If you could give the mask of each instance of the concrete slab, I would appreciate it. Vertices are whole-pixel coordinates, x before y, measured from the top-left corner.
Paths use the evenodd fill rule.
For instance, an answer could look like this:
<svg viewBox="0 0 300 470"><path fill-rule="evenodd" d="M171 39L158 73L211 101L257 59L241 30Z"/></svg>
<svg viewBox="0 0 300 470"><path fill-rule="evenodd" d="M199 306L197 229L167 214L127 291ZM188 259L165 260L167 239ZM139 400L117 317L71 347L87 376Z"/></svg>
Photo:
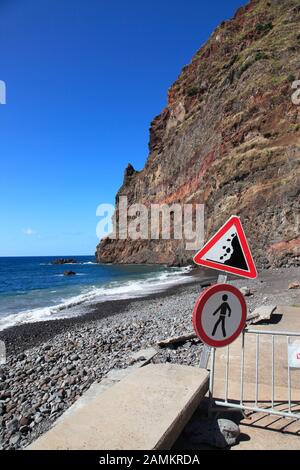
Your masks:
<svg viewBox="0 0 300 470"><path fill-rule="evenodd" d="M231 448L233 450L300 450L300 421L295 421L273 416L268 416L264 415L264 418L259 417L260 413L254 413L253 422L247 422L247 419L241 421L240 426L241 434L239 444Z"/></svg>
<svg viewBox="0 0 300 470"><path fill-rule="evenodd" d="M281 319L276 324L272 325L272 329L279 330L299 332L300 330L300 307L293 306L277 305L277 307L275 315L281 315Z"/></svg>
<svg viewBox="0 0 300 470"><path fill-rule="evenodd" d="M117 449L121 450L144 449L170 449L180 433L200 403L208 388L208 372L197 368L172 364L152 364L136 369L122 380L95 398L88 399L81 407L63 415L50 431L45 434L27 448L34 450L65 450L74 449L85 450L89 449L100 450Z"/></svg>
<svg viewBox="0 0 300 470"><path fill-rule="evenodd" d="M262 321L270 320L272 315L278 306L274 305L264 305L259 307L258 307L252 312L247 316L247 323L250 324L255 324Z"/></svg>

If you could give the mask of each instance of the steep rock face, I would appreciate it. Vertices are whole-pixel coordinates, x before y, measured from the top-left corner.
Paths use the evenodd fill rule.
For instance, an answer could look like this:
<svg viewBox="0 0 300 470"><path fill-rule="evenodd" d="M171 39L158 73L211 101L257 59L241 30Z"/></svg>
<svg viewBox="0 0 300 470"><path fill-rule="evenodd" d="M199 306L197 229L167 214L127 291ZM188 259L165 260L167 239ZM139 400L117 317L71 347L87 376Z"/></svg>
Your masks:
<svg viewBox="0 0 300 470"><path fill-rule="evenodd" d="M143 170L137 173L130 164L126 170L124 182L116 197L118 219L118 201L120 195L127 195L129 203L205 203L205 237L209 238L233 213L240 216L258 267L300 264L300 106L292 103L293 82L300 77L300 0L253 0L237 11L233 19L222 23L193 58L190 64L184 67L179 77L169 90L167 107L151 123L148 159ZM193 254L186 251L181 240L117 240L103 239L97 247L96 255L98 262L136 263L187 263Z"/></svg>

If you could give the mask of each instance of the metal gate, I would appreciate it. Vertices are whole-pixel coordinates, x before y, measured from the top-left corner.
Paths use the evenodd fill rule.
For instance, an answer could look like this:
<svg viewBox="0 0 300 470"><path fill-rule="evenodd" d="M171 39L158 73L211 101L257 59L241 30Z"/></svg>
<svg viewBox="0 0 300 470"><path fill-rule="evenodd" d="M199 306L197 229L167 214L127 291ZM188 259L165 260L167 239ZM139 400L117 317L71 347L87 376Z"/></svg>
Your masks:
<svg viewBox="0 0 300 470"><path fill-rule="evenodd" d="M223 354L225 363L224 372L224 396L214 397L214 386L216 375L216 349L212 347L211 354L211 363L209 391L212 402L217 406L221 406L234 408L256 412L261 412L274 415L296 419L300 419L300 369L294 369L290 364L289 355L290 345L299 344L300 351L299 333L271 330L272 331L249 329L247 328L242 332L240 358L240 364L234 363L235 373L239 374L239 398L234 400L229 398L229 390L230 382L229 371L232 366L230 363L230 349L232 345L222 348L224 352L227 348L227 353ZM252 384L253 386L253 397L249 398L249 383L247 383L248 393L248 398L244 397L245 382L247 382L247 377L245 377L245 354L247 350L246 343L251 334L251 340L252 348L255 352L255 358L251 355L252 367L247 370L252 374L253 378L250 389L252 395ZM267 337L264 342L264 352L265 356L264 365L264 380L267 391L270 395L267 400L260 400L260 387L262 387L260 380L261 368L260 370L261 359L260 355L263 335ZM279 378L283 384L281 388L285 396L285 389L287 398L276 400L276 383ZM276 371L275 364L279 362L278 358L285 366ZM280 340L280 351L275 352ZM296 399L292 397L292 393L297 396ZM280 353L280 357L275 355ZM268 405L264 405L267 401Z"/></svg>

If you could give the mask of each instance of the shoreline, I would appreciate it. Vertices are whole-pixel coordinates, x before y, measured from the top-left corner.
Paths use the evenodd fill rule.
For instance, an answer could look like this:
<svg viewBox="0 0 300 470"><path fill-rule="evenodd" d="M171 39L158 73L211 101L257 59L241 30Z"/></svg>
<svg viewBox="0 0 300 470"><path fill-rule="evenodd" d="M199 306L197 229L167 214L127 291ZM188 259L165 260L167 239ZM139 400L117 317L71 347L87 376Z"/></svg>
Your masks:
<svg viewBox="0 0 300 470"><path fill-rule="evenodd" d="M0 449L22 449L50 428L57 419L63 413L95 382L101 381L111 369L126 369L132 362L132 354L146 348L153 347L158 349L158 354L153 358L152 363L174 363L198 367L202 346L201 342L197 337L175 346L158 348L157 343L166 338L192 333L192 312L196 301L202 291L201 284L206 282L201 278L191 276L191 282L171 287L165 291L140 298L105 302L93 305L93 309L84 316L16 326L1 332L0 338L5 340L10 351L5 365L0 366ZM246 298L249 312L260 305L289 305L300 306L300 289L288 290L289 282L300 281L300 267L268 270L259 273L259 278L255 280L231 279L227 282L239 288L246 286L252 291L252 295Z"/></svg>
<svg viewBox="0 0 300 470"><path fill-rule="evenodd" d="M149 301L163 299L177 293L188 286L199 284L199 286L215 281L216 277L196 268L183 275L185 279L175 284L166 285L164 289L156 292L148 293L142 296L125 299L119 299L100 301L95 301L87 305L81 306L82 312L71 317L65 318L17 324L0 331L0 340L4 341L6 345L6 352L8 357L12 355L21 353L33 347L38 346L51 339L55 336L66 332L74 327L89 323L97 322L125 311L130 310L131 305L141 301ZM191 278L189 281L186 280L187 276Z"/></svg>

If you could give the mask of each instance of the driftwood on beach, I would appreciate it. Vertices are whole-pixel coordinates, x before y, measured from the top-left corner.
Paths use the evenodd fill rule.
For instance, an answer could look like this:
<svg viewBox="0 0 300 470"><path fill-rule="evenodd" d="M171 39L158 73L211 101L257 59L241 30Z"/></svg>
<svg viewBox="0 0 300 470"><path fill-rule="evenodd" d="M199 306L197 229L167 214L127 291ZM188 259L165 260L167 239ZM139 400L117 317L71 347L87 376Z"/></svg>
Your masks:
<svg viewBox="0 0 300 470"><path fill-rule="evenodd" d="M188 333L188 334L172 337L162 340L158 341L157 344L160 347L165 347L169 345L174 344L183 343L192 339L196 338L196 334L194 333Z"/></svg>

